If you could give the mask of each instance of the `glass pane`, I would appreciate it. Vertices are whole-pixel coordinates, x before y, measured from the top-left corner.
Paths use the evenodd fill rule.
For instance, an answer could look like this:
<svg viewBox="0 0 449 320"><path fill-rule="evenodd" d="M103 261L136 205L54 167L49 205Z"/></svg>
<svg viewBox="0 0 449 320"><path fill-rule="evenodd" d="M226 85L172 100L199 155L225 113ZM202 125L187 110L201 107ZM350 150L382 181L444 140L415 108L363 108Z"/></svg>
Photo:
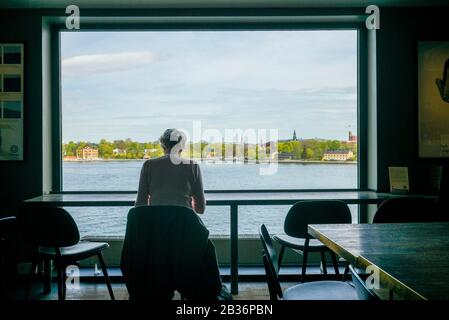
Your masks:
<svg viewBox="0 0 449 320"><path fill-rule="evenodd" d="M130 208L124 207L66 207L65 209L71 214L78 226L81 237L88 236L125 236L127 215Z"/></svg>
<svg viewBox="0 0 449 320"><path fill-rule="evenodd" d="M253 235L258 233L258 229L261 224L265 224L270 234L285 234L284 229L284 221L291 206L287 205L282 206L239 206L239 235L243 236L246 235ZM352 220L354 224L358 222L358 205L348 205L351 212Z"/></svg>
<svg viewBox="0 0 449 320"><path fill-rule="evenodd" d="M191 140L183 155L193 157L201 166L205 190L292 189L328 189L357 188L357 60L357 30L274 31L261 30L257 31L193 31L105 32L61 33L63 169L63 187L64 191L103 190L136 190L142 165L145 160L162 156L163 152L158 139L166 128L183 128L189 132ZM277 232L282 229L286 207L240 207L240 233L257 233L257 224L265 218ZM250 143L246 142L246 151L239 155L232 150L220 155L222 147L245 146L244 141L233 136L226 137L226 129L277 130L278 138L257 139ZM206 214L202 217L212 234L229 234L229 207L208 207ZM256 150L272 151L269 142L277 141L276 162L271 158L255 159ZM223 139L213 140L206 130L217 130ZM261 174L266 168L275 168L274 174L266 175ZM195 137L195 123L200 123L199 135Z"/></svg>

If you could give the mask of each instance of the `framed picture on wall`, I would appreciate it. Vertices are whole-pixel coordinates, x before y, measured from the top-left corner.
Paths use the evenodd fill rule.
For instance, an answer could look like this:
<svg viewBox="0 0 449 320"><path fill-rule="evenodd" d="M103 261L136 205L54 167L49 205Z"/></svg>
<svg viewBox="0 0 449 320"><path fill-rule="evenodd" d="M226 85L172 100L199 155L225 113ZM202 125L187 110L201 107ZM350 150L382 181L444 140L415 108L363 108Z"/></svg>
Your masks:
<svg viewBox="0 0 449 320"><path fill-rule="evenodd" d="M449 158L449 41L422 41L418 43L418 114L419 136L419 154L420 158Z"/></svg>
<svg viewBox="0 0 449 320"><path fill-rule="evenodd" d="M24 159L24 65L24 45L19 43L0 43L0 161L19 161Z"/></svg>

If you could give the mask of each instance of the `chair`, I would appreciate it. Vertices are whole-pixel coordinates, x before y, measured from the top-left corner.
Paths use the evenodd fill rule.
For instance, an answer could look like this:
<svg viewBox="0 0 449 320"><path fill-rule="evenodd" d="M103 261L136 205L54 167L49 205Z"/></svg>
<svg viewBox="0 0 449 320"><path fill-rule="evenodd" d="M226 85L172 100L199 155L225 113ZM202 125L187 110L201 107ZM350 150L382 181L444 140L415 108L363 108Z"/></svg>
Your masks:
<svg viewBox="0 0 449 320"><path fill-rule="evenodd" d="M437 207L433 199L429 199L413 197L399 197L395 198L390 198L382 203L377 210L373 219L373 223L391 223L424 222L436 222L444 220L443 217L439 215Z"/></svg>
<svg viewBox="0 0 449 320"><path fill-rule="evenodd" d="M209 233L199 217L192 209L180 206L155 205L153 206L141 206L131 209L128 214L125 238L120 265L129 294L130 300L169 300L173 298L174 291L178 291L182 297L188 300L216 300L223 289L214 246L208 237Z"/></svg>
<svg viewBox="0 0 449 320"><path fill-rule="evenodd" d="M449 199L445 196L441 195L438 199L435 200L434 204L436 208L437 213L438 221L445 222L449 222Z"/></svg>
<svg viewBox="0 0 449 320"><path fill-rule="evenodd" d="M269 292L270 296L270 300L275 300L279 299L288 300L358 300L357 292L349 283L341 281L317 281L299 284L291 287L283 292L281 288L278 275L279 269L277 255L272 243L271 238L265 225L262 224L259 229L259 234L263 248L263 260L266 273Z"/></svg>
<svg viewBox="0 0 449 320"><path fill-rule="evenodd" d="M6 284L7 282L5 277L6 271L7 273L6 266L6 246L4 245L6 241L8 236L9 236L16 225L16 217L12 216L7 216L9 217L4 217L0 218L0 277L3 278L0 282L0 301L6 297Z"/></svg>
<svg viewBox="0 0 449 320"><path fill-rule="evenodd" d="M356 290L359 300L379 300L378 296L374 294L374 292L367 287L365 281L363 281L359 274L356 272L352 265L349 264L348 267L349 271L351 274L352 281Z"/></svg>
<svg viewBox="0 0 449 320"><path fill-rule="evenodd" d="M108 243L98 242L80 241L80 235L76 223L68 212L62 208L52 207L34 207L25 209L23 220L25 230L25 234L30 243L38 248L37 252L32 258L32 265L30 271L29 283L26 292L26 299L28 299L30 290L33 280L36 267L38 262L44 260L50 260L54 261L56 267L58 280L58 300L64 300L66 295L66 267L70 265L75 264L79 261L96 255L100 263L104 277L111 299L114 300L114 295L106 267L103 258L102 251L109 247Z"/></svg>
<svg viewBox="0 0 449 320"><path fill-rule="evenodd" d="M274 235L273 239L280 243L281 247L278 264L280 267L283 256L286 247L302 252L303 256L301 278L301 282L304 282L306 272L308 252L319 252L321 256L321 260L324 274L327 275L327 270L325 256L325 252L329 252L333 261L334 270L336 275L339 275L337 256L319 241L315 239L311 239L311 237L308 233L308 224L315 224L352 223L351 213L348 206L343 201L326 200L321 201L301 201L293 205L288 212L284 224L284 230L287 235Z"/></svg>

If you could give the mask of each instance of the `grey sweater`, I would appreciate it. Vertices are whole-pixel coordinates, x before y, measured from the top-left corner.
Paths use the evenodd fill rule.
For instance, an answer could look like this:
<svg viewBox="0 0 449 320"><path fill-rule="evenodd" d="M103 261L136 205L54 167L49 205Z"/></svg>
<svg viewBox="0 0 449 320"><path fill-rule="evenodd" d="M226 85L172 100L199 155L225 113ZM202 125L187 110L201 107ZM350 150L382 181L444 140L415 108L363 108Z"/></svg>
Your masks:
<svg viewBox="0 0 449 320"><path fill-rule="evenodd" d="M202 178L199 165L192 161L177 157L172 161L169 155L149 160L144 163L141 171L137 198L135 204L136 206L149 205L177 205L192 208L198 213L203 213L205 209L205 200L203 188Z"/></svg>

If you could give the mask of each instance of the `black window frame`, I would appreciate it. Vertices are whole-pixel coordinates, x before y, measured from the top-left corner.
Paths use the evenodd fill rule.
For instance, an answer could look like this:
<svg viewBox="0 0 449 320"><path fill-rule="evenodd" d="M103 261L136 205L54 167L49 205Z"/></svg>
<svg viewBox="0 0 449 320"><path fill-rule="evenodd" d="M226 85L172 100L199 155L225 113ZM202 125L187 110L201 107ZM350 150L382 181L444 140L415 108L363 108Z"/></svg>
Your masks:
<svg viewBox="0 0 449 320"><path fill-rule="evenodd" d="M320 14L303 10L277 10L273 9L245 10L170 10L166 9L141 12L122 12L109 15L99 14L95 11L87 14L81 21L81 30L66 30L64 17L58 17L51 25L51 76L52 140L52 193L74 193L63 189L62 130L61 63L61 32L120 31L221 31L280 30L356 30L358 35L357 74L357 132L358 140L357 189L282 189L282 191L359 191L368 190L367 177L368 173L367 162L367 140L368 126L367 109L368 105L367 96L367 61L367 30L365 26L365 17L360 11L340 12L319 12ZM249 190L206 190L206 192L260 192L281 191L277 189ZM146 18L157 18L156 22L145 22ZM187 17L186 21L175 21L181 17ZM127 190L123 193L136 192ZM209 21L202 21L207 17Z"/></svg>

